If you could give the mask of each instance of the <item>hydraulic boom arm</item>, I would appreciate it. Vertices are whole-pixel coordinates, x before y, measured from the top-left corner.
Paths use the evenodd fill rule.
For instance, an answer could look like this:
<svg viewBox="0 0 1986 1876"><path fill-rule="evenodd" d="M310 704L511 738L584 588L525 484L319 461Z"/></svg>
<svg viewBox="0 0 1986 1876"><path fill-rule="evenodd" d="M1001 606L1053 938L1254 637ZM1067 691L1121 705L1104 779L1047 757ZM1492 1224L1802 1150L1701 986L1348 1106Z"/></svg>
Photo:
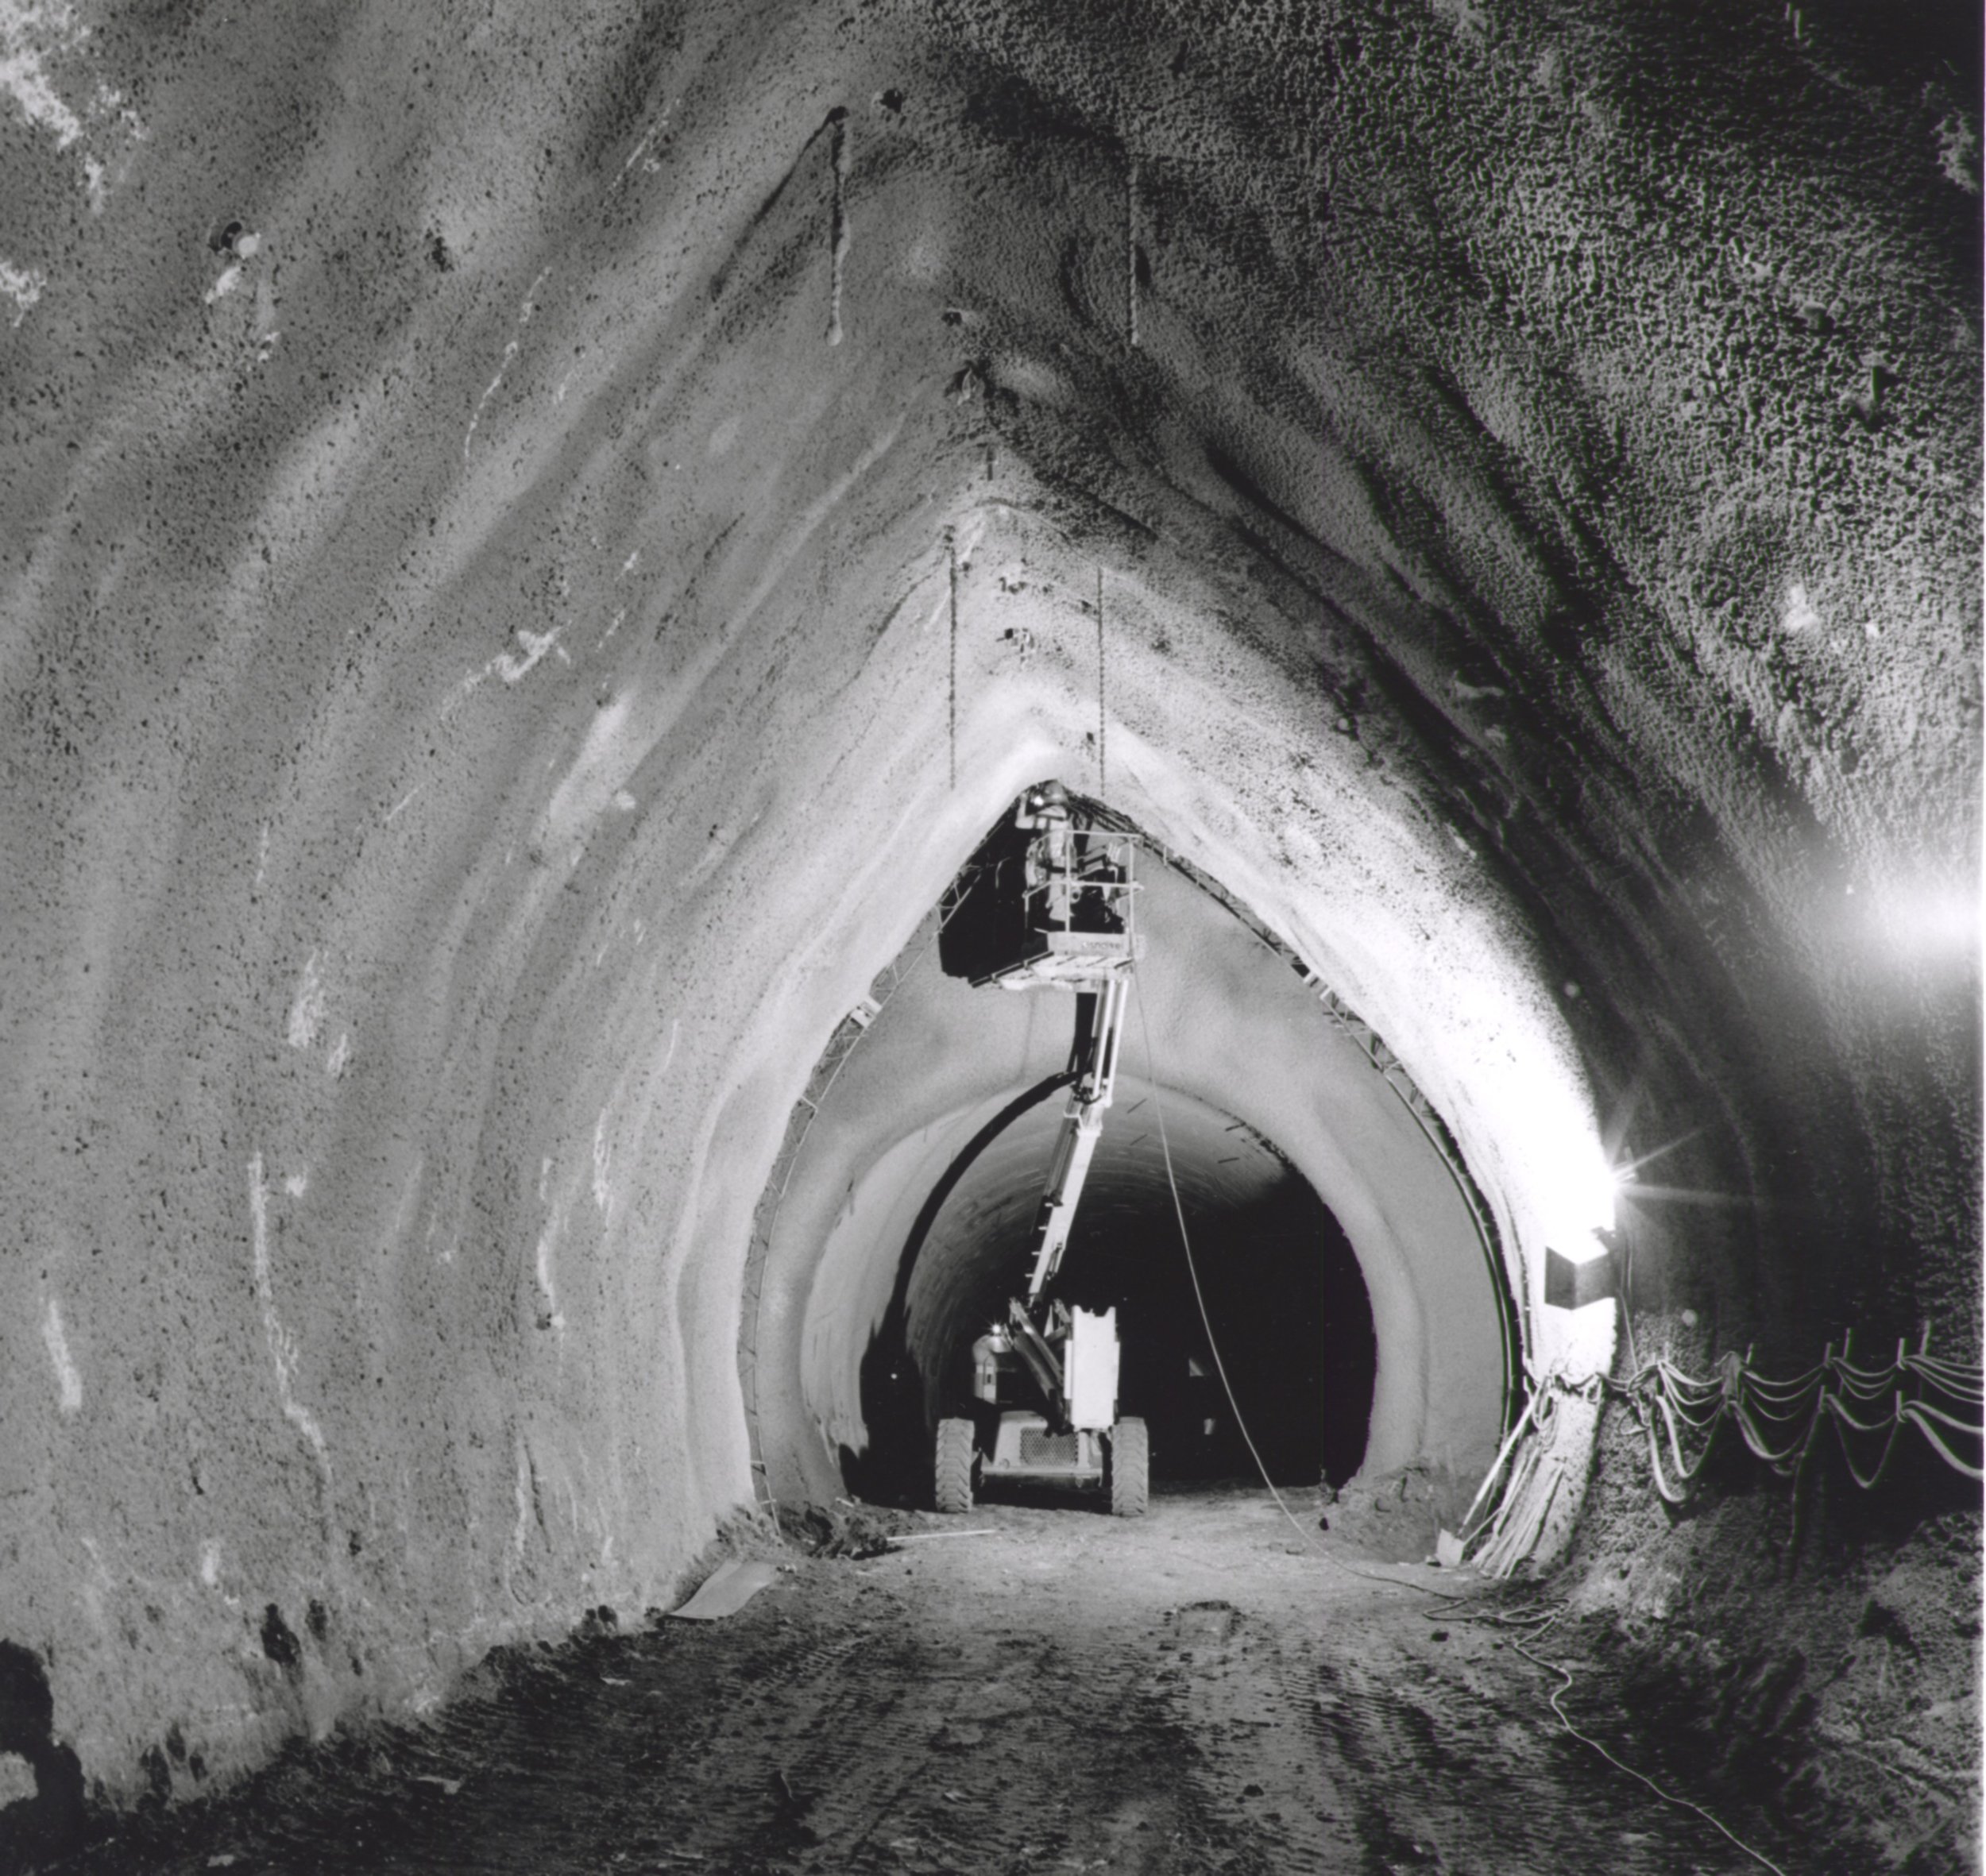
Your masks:
<svg viewBox="0 0 1986 1876"><path fill-rule="evenodd" d="M986 885L985 943L962 951L960 975L1015 990L1050 987L1077 993L1070 1069L1072 1087L1034 1222L1030 1272L1025 1294L1009 1296L1006 1322L993 1325L975 1345L976 1390L981 1401L997 1401L1001 1363L1014 1357L1038 1388L1057 1434L1092 1433L1113 1425L1119 1366L1115 1311L1072 1307L1053 1293L1114 1090L1131 972L1142 948L1133 928L1132 840L1098 831L1078 820L1061 785L1052 782L1025 797L1014 824L1030 836L1021 864Z"/></svg>
<svg viewBox="0 0 1986 1876"><path fill-rule="evenodd" d="M1035 1224L1036 1244L1026 1300L1030 1312L1034 1311L1061 1263L1107 1110L1113 1098L1119 1042L1122 1029L1127 980L1122 974L1103 978L1097 989L1083 993L1079 1003L1075 1084L1065 1113Z"/></svg>

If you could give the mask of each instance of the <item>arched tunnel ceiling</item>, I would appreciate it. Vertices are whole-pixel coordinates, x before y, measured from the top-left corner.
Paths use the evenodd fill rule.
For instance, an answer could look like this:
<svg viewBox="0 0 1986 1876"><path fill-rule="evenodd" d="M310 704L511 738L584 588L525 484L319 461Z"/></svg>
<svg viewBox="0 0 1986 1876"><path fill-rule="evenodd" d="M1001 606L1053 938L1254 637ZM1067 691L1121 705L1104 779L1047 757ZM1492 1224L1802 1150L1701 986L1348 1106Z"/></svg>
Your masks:
<svg viewBox="0 0 1986 1876"><path fill-rule="evenodd" d="M1121 1049L1119 1098L1107 1114L1095 1183L1077 1218L1135 1192L1165 1255L1178 1255L1161 1131L1186 1202L1200 1212L1235 1208L1290 1167L1307 1181L1345 1229L1370 1296L1378 1358L1368 1462L1381 1469L1413 1461L1472 1480L1487 1465L1503 1432L1508 1355L1497 1287L1536 1287L1513 1259L1501 1269L1453 1175L1405 1102L1277 953L1185 879L1150 856L1138 873L1141 962ZM1032 1222L1065 1094L1052 1083L1068 1059L1075 999L1065 993L977 989L943 974L928 930L887 972L888 1001L809 1105L804 1141L768 1194L745 1285L748 1384L759 1455L776 1497L832 1499L844 1488L837 1457L870 1446L864 1364L907 1358L931 1385L942 1371L992 1261Z"/></svg>
<svg viewBox="0 0 1986 1876"><path fill-rule="evenodd" d="M1852 1314L1882 1331L1976 1314L1979 109L1969 55L1845 8L964 4L744 6L16 9L0 26L0 289L6 407L0 527L6 1179L7 1621L56 1667L60 1724L114 1793L176 1717L218 1768L251 1762L299 1716L422 1700L490 1641L665 1582L752 1480L734 1350L755 1206L819 1048L1022 785L1061 772L1214 874L1379 1029L1450 1123L1519 1249L1591 1210L1595 1139L1719 1204L1636 1210L1648 1301L1800 1357ZM242 1657L245 1609L320 1599L353 1643L294 1694Z"/></svg>

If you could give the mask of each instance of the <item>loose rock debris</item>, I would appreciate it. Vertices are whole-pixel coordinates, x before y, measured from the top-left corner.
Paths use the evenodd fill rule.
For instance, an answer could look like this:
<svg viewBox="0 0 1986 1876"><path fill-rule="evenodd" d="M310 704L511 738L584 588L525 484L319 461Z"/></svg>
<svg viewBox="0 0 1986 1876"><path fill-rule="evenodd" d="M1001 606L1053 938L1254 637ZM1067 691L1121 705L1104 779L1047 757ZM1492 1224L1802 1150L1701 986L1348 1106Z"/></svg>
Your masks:
<svg viewBox="0 0 1986 1876"><path fill-rule="evenodd" d="M811 1504L796 1507L780 1506L776 1514L779 1529L786 1538L817 1555L831 1558L868 1558L883 1554L909 1522L900 1514L846 1501L832 1507Z"/></svg>
<svg viewBox="0 0 1986 1876"><path fill-rule="evenodd" d="M1756 1868L1699 1819L1662 1804L1563 1735L1547 1704L1544 1679L1507 1642L1500 1612L1513 1592L1440 1570L1396 1565L1389 1583L1333 1569L1326 1546L1292 1556L1283 1513L1258 1489L1161 1492L1146 1519L1116 1521L1082 1504L983 1505L971 1519L980 1542L913 1544L861 1559L786 1552L779 1595L755 1598L725 1621L592 1631L557 1648L500 1650L432 1722L299 1750L227 1801L168 1820L128 1822L64 1870L184 1876L227 1855L248 1873L477 1870L538 1876L691 1868L744 1876L1018 1876L1074 1869L1140 1876L1270 1876L1427 1870L1544 1876L1602 1862L1613 1876L1728 1876ZM959 1528L957 1521L853 1507L903 1539Z"/></svg>

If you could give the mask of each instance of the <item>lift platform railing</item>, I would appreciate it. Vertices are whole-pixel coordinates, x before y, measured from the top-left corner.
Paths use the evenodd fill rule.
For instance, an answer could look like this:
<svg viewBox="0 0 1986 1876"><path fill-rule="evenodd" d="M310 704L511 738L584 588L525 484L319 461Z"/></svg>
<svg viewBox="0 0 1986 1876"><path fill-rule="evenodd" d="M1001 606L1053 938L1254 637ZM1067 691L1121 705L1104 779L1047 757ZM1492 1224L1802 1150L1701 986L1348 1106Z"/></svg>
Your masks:
<svg viewBox="0 0 1986 1876"><path fill-rule="evenodd" d="M1038 832L1025 856L1020 890L1022 914L1016 955L972 981L1016 990L1038 987L1087 988L1130 970L1142 949L1135 928L1134 837L1053 824Z"/></svg>

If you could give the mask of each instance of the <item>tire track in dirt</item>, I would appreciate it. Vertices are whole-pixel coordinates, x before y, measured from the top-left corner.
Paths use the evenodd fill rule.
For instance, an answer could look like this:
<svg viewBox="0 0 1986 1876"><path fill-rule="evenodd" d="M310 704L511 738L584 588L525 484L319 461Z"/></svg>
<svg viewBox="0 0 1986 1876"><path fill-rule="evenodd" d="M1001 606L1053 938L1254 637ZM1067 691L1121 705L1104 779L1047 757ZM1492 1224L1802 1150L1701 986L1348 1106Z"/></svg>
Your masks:
<svg viewBox="0 0 1986 1876"><path fill-rule="evenodd" d="M472 1871L482 1876L1551 1876L1599 1865L1611 1876L1748 1876L1755 1870L1698 1818L1664 1805L1560 1732L1544 1700L1544 1679L1465 1607L1344 1577L1250 1497L1231 1492L1156 1500L1151 1516L1130 1523L1054 1509L985 1507L971 1543L920 1544L862 1562L780 1554L780 1580L732 1617L509 1650L492 1658L433 1720L299 1748L236 1795L203 1811L127 1823L64 1867L65 1876L369 1876Z"/></svg>
<svg viewBox="0 0 1986 1876"><path fill-rule="evenodd" d="M1404 1658L1378 1666L1376 1648L1362 1661L1341 1657L1318 1664L1316 1696L1329 1754L1343 1766L1363 1862L1344 1865L1385 1876L1395 1870L1494 1870L1497 1876L1559 1876L1574 1845L1588 1864L1603 1861L1611 1876L1756 1876L1757 1868L1698 1818L1664 1805L1563 1734L1519 1675L1493 1692Z"/></svg>
<svg viewBox="0 0 1986 1876"><path fill-rule="evenodd" d="M788 1690L818 1712L817 1744L789 1777L810 1800L806 1818L827 1869L994 1872L1059 1867L1161 1871L1205 1868L1200 1846L1210 1832L1170 1785L1171 1721L1138 1687L1148 1666L1143 1652L1116 1642L1070 1643L1011 1629L925 1633L901 1628L850 1663L851 1672L830 1689Z"/></svg>
<svg viewBox="0 0 1986 1876"><path fill-rule="evenodd" d="M1357 1847L1332 1825L1337 1812L1320 1730L1313 1723L1304 1664L1277 1642L1270 1625L1216 1600L1187 1605L1166 1618L1184 1673L1173 1683L1182 1734L1200 1748L1192 1772L1204 1803L1223 1834L1246 1851L1224 1866L1237 1876L1254 1870L1301 1876L1347 1867Z"/></svg>

